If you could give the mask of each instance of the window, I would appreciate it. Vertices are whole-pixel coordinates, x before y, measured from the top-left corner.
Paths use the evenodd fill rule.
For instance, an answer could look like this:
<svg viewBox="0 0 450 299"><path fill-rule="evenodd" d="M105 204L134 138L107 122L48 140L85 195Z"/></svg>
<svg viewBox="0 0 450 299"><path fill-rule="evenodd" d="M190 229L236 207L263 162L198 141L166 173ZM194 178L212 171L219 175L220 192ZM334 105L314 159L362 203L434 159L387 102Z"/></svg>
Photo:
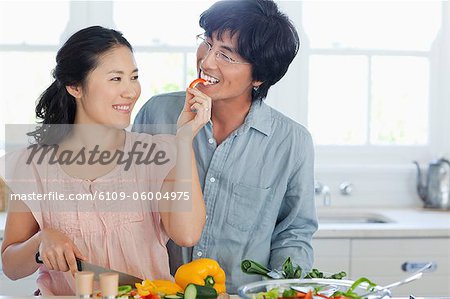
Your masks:
<svg viewBox="0 0 450 299"><path fill-rule="evenodd" d="M69 1L36 2L8 1L0 1L0 93L1 97L0 122L0 155L4 150L5 129L4 124L9 123L31 123L35 122L34 111L34 103L39 95L51 82L51 69L55 63L55 54L59 46L62 31L66 26L69 14ZM52 18L42 17L50 6L52 11Z"/></svg>
<svg viewBox="0 0 450 299"><path fill-rule="evenodd" d="M303 26L309 41L310 52L309 101L309 125L318 145L426 145L428 141L429 71L432 46L441 25L441 4L437 2L315 2L309 1L303 3ZM323 119L329 120L329 126L324 125Z"/></svg>
<svg viewBox="0 0 450 299"><path fill-rule="evenodd" d="M92 25L100 25L119 29L134 47L136 60L140 71L140 81L142 85L142 94L133 112L133 119L142 105L152 96L158 93L183 90L191 80L196 77L195 54L196 48L195 35L202 32L198 24L198 16L215 1L49 1L0 1L0 84L1 103L0 116L0 155L5 149L5 124L22 124L35 122L34 105L39 96L53 81L51 72L55 65L56 52L67 38L77 30ZM52 18L41 17L51 10ZM187 26L179 26L181 19Z"/></svg>
<svg viewBox="0 0 450 299"><path fill-rule="evenodd" d="M411 160L427 161L442 155L450 156L450 138L444 137L443 133L450 128L450 121L443 108L449 109L448 98L450 91L446 81L450 80L450 37L449 28L450 4L445 1L358 1L280 1L280 5L290 16L299 30L301 45L299 54L291 66L287 74L269 94L269 102L284 113L308 127L312 134L316 145L316 169L333 169L338 172L352 165L388 165L410 169Z"/></svg>
<svg viewBox="0 0 450 299"><path fill-rule="evenodd" d="M309 128L315 141L318 165L343 165L363 163L410 163L411 159L430 159L440 155L449 155L450 140L442 135L450 126L446 111L450 111L450 89L450 3L434 1L359 1L278 1L280 8L288 14L301 34L301 49L285 77L269 92L268 103ZM4 123L34 123L34 104L39 95L52 81L51 72L57 50L70 34L83 27L97 24L120 29L135 48L135 55L140 71L142 94L133 114L154 94L184 89L188 82L196 76L194 36L199 33L198 16L215 1L210 0L198 1L177 1L0 1L0 92L1 96L0 123L0 151L4 144ZM42 18L50 9L53 18Z"/></svg>
<svg viewBox="0 0 450 299"><path fill-rule="evenodd" d="M151 96L161 93L184 90L187 85L197 76L195 55L196 49L195 36L203 31L198 24L198 19L201 13L209 7L214 1L208 1L127 1L113 1L113 8L114 23L130 42L135 50L136 61L140 70L140 81L143 87L141 97L134 109L133 117Z"/></svg>

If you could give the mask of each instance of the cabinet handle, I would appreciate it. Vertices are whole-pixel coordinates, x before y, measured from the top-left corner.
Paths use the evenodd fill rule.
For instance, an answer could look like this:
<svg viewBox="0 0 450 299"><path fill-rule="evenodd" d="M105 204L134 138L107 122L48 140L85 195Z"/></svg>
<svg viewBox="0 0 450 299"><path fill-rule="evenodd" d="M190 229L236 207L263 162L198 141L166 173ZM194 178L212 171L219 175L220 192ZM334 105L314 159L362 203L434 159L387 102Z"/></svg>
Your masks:
<svg viewBox="0 0 450 299"><path fill-rule="evenodd" d="M415 272L424 267L429 262L405 262L401 265L401 269L405 272L410 272L408 273ZM426 272L435 272L437 268L437 263L435 262L431 262L432 266L427 270L423 271Z"/></svg>

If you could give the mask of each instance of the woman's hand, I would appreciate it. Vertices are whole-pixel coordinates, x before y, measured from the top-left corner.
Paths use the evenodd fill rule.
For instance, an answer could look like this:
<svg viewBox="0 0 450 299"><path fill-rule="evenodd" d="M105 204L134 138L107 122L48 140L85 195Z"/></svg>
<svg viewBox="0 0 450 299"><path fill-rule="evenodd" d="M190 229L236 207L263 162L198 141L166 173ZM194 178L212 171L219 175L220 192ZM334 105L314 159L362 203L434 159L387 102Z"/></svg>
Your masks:
<svg viewBox="0 0 450 299"><path fill-rule="evenodd" d="M177 127L179 133L181 131L186 132L186 129L190 128L190 131L192 138L196 136L200 129L210 120L211 116L211 112L212 102L211 98L206 95L198 90L194 88L188 88L186 91L186 98L183 110L178 118Z"/></svg>
<svg viewBox="0 0 450 299"><path fill-rule="evenodd" d="M45 266L50 270L61 271L65 272L70 270L73 273L77 272L77 267L76 258L84 260L86 259L75 245L66 235L59 231L54 229L44 229L39 233L41 234L40 238L41 240L39 248L40 256Z"/></svg>

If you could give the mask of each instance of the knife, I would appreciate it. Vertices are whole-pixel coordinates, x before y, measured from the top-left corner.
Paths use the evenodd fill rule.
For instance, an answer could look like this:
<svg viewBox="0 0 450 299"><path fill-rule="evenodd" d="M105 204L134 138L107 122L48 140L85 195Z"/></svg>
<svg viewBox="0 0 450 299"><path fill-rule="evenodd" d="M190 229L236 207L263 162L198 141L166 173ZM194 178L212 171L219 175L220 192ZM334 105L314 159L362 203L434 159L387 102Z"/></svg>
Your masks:
<svg viewBox="0 0 450 299"><path fill-rule="evenodd" d="M143 279L134 276L115 270L106 268L86 262L79 259L76 259L78 271L90 271L94 273L94 274L97 279L99 274L107 272L117 273L119 276L119 286L125 285L129 285L135 288L135 283L142 283ZM43 264L43 262L40 258L40 254L38 251L35 256L36 263Z"/></svg>

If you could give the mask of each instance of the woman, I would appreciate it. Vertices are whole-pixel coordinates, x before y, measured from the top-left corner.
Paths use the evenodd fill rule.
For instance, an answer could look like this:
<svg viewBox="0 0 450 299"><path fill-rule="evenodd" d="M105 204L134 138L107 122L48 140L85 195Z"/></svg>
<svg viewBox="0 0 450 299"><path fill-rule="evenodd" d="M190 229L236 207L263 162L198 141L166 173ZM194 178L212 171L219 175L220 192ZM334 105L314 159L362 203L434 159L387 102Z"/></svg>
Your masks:
<svg viewBox="0 0 450 299"><path fill-rule="evenodd" d="M74 295L73 273L76 269L76 258L143 278L170 279L166 243L169 238L182 246L192 246L199 240L206 216L192 148L193 137L210 118L210 99L189 88L184 108L178 120L176 135L150 135L126 132L132 109L141 92L137 69L131 46L121 33L111 29L94 26L79 31L69 38L58 52L53 84L42 94L36 108L36 115L42 119L42 126L29 134L35 138L38 147L30 147L7 160L11 169L8 178L27 177L27 181L6 180L12 194L37 192L45 195L64 194L65 200L11 201L1 250L4 273L11 279L19 279L40 270L37 283L42 295ZM152 146L150 163L139 163L136 152L147 153ZM90 200L72 200L79 195L91 195ZM37 251L44 262L41 266L34 261ZM173 194L183 194L184 203L173 199ZM97 159L87 159L86 153L97 153ZM170 200L148 201L149 197ZM51 150L43 157L39 156L44 150Z"/></svg>

